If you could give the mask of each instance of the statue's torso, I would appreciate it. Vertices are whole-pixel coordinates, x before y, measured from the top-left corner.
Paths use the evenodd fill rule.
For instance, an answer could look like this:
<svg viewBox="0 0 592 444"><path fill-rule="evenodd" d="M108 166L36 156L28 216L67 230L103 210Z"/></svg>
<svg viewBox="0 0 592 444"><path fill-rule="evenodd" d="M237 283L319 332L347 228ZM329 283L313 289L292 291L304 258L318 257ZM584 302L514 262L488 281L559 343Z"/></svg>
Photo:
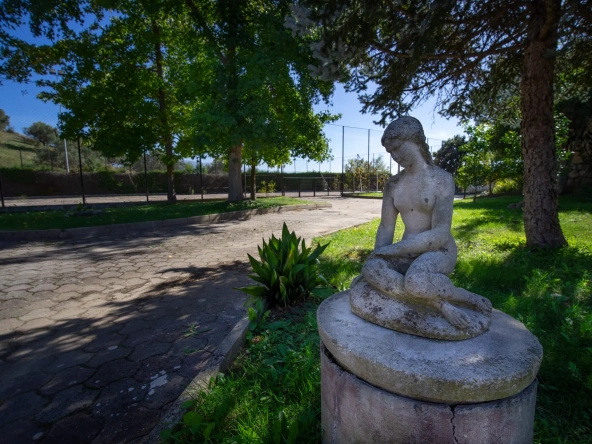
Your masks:
<svg viewBox="0 0 592 444"><path fill-rule="evenodd" d="M413 175L409 175L404 172L398 175L390 188L390 196L405 225L405 236L420 233L432 229L432 215L435 204L439 194L441 194L442 181L437 176L431 167L422 174Z"/></svg>

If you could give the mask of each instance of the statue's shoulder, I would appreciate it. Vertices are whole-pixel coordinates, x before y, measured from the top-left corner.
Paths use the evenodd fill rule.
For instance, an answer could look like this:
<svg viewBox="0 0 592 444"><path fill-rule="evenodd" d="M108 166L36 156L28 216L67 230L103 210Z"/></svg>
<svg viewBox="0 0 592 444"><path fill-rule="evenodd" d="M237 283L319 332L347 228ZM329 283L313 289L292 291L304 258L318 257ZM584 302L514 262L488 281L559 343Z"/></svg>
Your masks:
<svg viewBox="0 0 592 444"><path fill-rule="evenodd" d="M454 178L450 173L435 165L431 165L430 167L434 178L439 189L443 190L442 191L450 189L454 190L455 187Z"/></svg>
<svg viewBox="0 0 592 444"><path fill-rule="evenodd" d="M384 194L385 196L388 194L392 195L401 177L402 172L388 178L385 184L384 190Z"/></svg>

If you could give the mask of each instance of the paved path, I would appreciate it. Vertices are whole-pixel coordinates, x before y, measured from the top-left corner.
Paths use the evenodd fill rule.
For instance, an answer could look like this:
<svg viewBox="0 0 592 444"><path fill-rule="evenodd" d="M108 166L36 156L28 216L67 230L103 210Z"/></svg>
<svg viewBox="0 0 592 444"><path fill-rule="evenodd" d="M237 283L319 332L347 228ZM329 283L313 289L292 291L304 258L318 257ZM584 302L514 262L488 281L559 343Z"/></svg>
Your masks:
<svg viewBox="0 0 592 444"><path fill-rule="evenodd" d="M138 442L157 424L162 413L182 392L227 334L244 315L244 295L231 288L247 284L246 252L255 252L260 240L280 231L283 221L299 235L308 238L370 220L379 214L380 200L324 198L333 204L330 209L261 215L246 220L207 225L186 226L159 232L87 240L37 243L0 244L0 441L10 443L109 443Z"/></svg>

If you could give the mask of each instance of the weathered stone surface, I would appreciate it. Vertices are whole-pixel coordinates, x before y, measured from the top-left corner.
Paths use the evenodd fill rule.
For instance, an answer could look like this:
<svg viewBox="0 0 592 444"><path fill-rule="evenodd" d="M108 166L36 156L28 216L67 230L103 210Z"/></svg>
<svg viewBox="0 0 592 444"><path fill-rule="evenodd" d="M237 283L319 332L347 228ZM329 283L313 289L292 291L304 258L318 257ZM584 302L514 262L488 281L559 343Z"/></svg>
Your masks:
<svg viewBox="0 0 592 444"><path fill-rule="evenodd" d="M376 443L409 444L532 444L537 382L533 382L525 390L514 396L493 402L468 405L452 405L424 402L393 394L364 382L342 368L328 354L322 345L321 350L321 389L323 444L372 444Z"/></svg>
<svg viewBox="0 0 592 444"><path fill-rule="evenodd" d="M381 142L391 157L405 169L387 180L384 189L380 224L376 234L375 248L363 267L361 275L352 282L352 310L360 317L387 328L429 338L453 340L467 339L478 335L488 329L492 306L486 298L454 285L448 276L454 269L457 258L457 249L451 230L455 186L453 176L434 164L421 123L413 117L403 116L389 124L384 133ZM402 239L394 243L394 232L399 215L405 227Z"/></svg>
<svg viewBox="0 0 592 444"><path fill-rule="evenodd" d="M464 341L445 341L424 338L390 330L365 321L351 312L348 292L342 292L324 300L317 312L317 320L322 341L339 364L347 370L371 384L397 394L419 400L451 404L462 403L479 403L509 397L526 388L535 378L542 360L542 348L537 338L528 331L522 323L499 311L494 311L490 329L481 335Z"/></svg>
<svg viewBox="0 0 592 444"><path fill-rule="evenodd" d="M401 332L435 339L462 340L477 336L488 329L491 321L490 313L485 313L460 306L456 308L463 312L470 321L468 326L463 329L456 328L447 321L439 312L428 306L422 306L399 299L395 299L384 295L373 288L363 280L359 280L350 290L350 301L352 312L362 318L368 321L386 328Z"/></svg>
<svg viewBox="0 0 592 444"><path fill-rule="evenodd" d="M97 390L88 389L81 385L77 385L60 392L54 397L50 404L37 415L36 419L43 423L51 423L72 413L90 406L99 393Z"/></svg>

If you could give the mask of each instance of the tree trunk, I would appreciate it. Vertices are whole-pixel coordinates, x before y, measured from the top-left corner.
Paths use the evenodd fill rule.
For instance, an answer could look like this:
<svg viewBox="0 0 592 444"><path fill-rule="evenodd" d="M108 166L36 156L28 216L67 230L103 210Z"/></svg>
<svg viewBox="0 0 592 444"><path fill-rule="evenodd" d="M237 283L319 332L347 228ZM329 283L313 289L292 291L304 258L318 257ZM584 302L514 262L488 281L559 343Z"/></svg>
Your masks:
<svg viewBox="0 0 592 444"><path fill-rule="evenodd" d="M522 150L524 161L524 221L526 238L528 247L559 247L567 244L562 232L558 219L557 168L557 160L555 148L554 119L554 93L553 86L558 23L560 16L560 0L535 0L531 2L532 11L527 33L527 44L524 56L524 67L521 82L521 102L522 120L521 124Z"/></svg>
<svg viewBox="0 0 592 444"><path fill-rule="evenodd" d="M167 169L167 202L171 204L176 203L176 195L174 187L174 163L172 134L167 117L167 105L165 92L162 86L164 83L164 79L162 63L162 49L159 35L159 28L154 20L152 23L153 32L157 37L155 45L155 59L156 69L160 82L160 86L158 90L159 111L162 130L161 136L164 141L165 149L165 162Z"/></svg>
<svg viewBox="0 0 592 444"><path fill-rule="evenodd" d="M241 176L242 154L242 143L231 148L229 152L228 177L228 201L231 202L239 201L244 198L243 194Z"/></svg>
<svg viewBox="0 0 592 444"><path fill-rule="evenodd" d="M251 200L256 200L256 165L254 162L251 166L251 187L250 196Z"/></svg>

